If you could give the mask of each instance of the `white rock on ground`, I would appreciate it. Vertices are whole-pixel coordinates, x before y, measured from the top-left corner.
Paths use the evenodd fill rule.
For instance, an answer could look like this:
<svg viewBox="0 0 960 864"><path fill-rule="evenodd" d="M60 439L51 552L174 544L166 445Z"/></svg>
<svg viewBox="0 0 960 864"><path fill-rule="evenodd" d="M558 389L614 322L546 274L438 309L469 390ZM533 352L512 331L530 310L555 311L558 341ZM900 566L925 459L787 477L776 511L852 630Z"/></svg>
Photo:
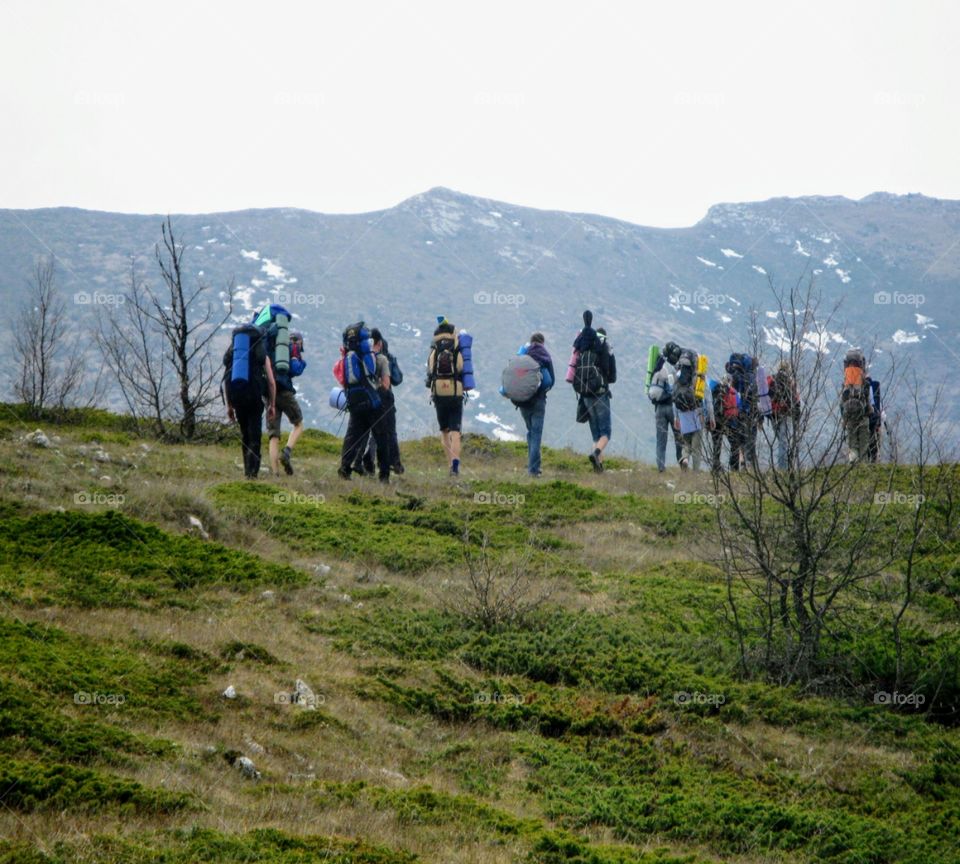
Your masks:
<svg viewBox="0 0 960 864"><path fill-rule="evenodd" d="M51 445L50 439L46 435L41 429L37 429L32 433L28 434L25 439L29 443L34 446L44 448L49 448Z"/></svg>
<svg viewBox="0 0 960 864"><path fill-rule="evenodd" d="M262 775L255 767L254 763L248 757L240 756L234 761L234 766L246 777L250 779L260 779Z"/></svg>
<svg viewBox="0 0 960 864"><path fill-rule="evenodd" d="M237 696L237 692L234 685L229 685L222 693L223 697L230 699L235 699Z"/></svg>
<svg viewBox="0 0 960 864"><path fill-rule="evenodd" d="M192 514L188 514L188 521L191 527L196 529L203 539L208 540L209 536L208 532L205 529L200 519Z"/></svg>
<svg viewBox="0 0 960 864"><path fill-rule="evenodd" d="M293 701L308 710L315 710L318 700L313 690L301 679L296 679L293 697Z"/></svg>

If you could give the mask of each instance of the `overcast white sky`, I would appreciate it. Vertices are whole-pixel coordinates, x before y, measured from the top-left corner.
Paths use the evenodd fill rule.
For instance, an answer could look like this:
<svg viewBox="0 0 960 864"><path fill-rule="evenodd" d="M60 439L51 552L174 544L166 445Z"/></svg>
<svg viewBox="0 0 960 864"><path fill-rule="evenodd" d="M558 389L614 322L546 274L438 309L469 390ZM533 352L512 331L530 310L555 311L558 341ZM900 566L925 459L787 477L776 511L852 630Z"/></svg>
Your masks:
<svg viewBox="0 0 960 864"><path fill-rule="evenodd" d="M960 4L947 2L587 2L235 2L67 2L3 0L0 20L0 207L72 206L129 212L198 212L289 205L332 213L381 209L436 185L519 204L600 213L650 225L692 225L712 203L804 194L842 194L856 198L877 190L960 198L960 49Z"/></svg>

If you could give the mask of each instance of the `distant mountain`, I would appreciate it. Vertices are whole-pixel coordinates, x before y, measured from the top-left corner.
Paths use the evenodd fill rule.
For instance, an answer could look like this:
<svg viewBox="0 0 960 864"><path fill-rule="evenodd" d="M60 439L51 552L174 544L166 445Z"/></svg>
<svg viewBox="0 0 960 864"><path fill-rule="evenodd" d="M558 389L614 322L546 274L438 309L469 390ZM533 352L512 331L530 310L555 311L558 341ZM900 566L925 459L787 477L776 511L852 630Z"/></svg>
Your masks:
<svg viewBox="0 0 960 864"><path fill-rule="evenodd" d="M839 197L776 198L764 202L716 205L693 227L678 229L652 229L594 215L536 210L436 188L380 212L334 216L289 208L174 217L175 230L186 246L189 273L219 288L233 278L239 289L238 321L269 300L287 303L305 334L310 366L301 383L311 425L337 432L339 424L325 404L342 326L360 317L383 328L408 377L398 393L402 433L424 435L435 427L420 373L437 314L474 333L479 392L469 405L467 428L505 437L522 433L520 415L496 393L504 360L536 329L544 331L561 375L584 308L592 308L598 325L606 325L618 357L620 382L614 389L614 449L646 459L652 456L654 420L641 386L647 346L669 339L707 351L718 370L725 354L745 344L750 308L757 308L769 347L777 344L768 278L785 285L806 275L816 277L827 307L843 302L823 347L835 354L849 342L877 348L875 367L882 369L888 357L908 358L924 370L943 370L942 381L957 368L960 343L960 202L876 193L857 201ZM145 279L157 280L153 251L163 217L58 209L0 211L0 295L7 309L18 302L36 257L51 251L57 256L61 288L77 297L77 315L90 316L107 295L124 291L132 255ZM574 423L575 399L563 382L549 400L546 441L585 448L588 432Z"/></svg>

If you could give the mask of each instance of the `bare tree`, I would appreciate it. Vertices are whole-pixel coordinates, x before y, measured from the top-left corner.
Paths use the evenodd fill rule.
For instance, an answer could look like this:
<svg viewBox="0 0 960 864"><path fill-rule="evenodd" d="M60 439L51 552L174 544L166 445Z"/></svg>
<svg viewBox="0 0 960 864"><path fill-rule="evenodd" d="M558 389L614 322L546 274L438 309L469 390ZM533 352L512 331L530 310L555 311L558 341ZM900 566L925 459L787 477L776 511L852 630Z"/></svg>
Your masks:
<svg viewBox="0 0 960 864"><path fill-rule="evenodd" d="M199 280L193 288L188 287L184 266L185 247L176 238L169 215L162 226L162 242L155 246L155 257L162 280L162 289L158 290L138 280L132 264L129 293L124 304L123 320L112 320L101 324L99 332L105 355L118 381L125 403L140 417L149 417L159 433L167 438L173 435L189 440L195 437L204 412L218 397L219 364L211 354L212 344L222 326L228 322L233 310L233 284L228 285L220 303L211 299L211 286Z"/></svg>
<svg viewBox="0 0 960 864"><path fill-rule="evenodd" d="M154 433L161 437L167 437L171 397L160 337L144 310L149 302L143 284L138 278L135 259L131 259L130 266L129 289L123 304L101 315L98 322L97 341L116 382L130 415L138 422L145 421L152 424Z"/></svg>
<svg viewBox="0 0 960 864"><path fill-rule="evenodd" d="M915 597L914 568L919 556L928 552L932 543L946 543L951 523L939 510L942 492L950 487L950 473L942 468L947 455L922 435L931 428L928 411L916 404L913 419L921 444L908 465L849 463L839 409L838 362L829 345L836 310L822 311L820 295L812 280L774 294L778 303L777 321L760 335L755 316L750 341L762 362L765 345L775 344L775 360L796 384L801 406L794 422L777 429L786 439L786 467L776 468L776 439L768 422L758 433L758 458L738 472L715 474L721 565L727 578L727 611L739 648L741 671L746 675L762 674L782 683L800 682L815 686L834 686L851 675L850 634L863 631L863 614L868 599L891 609L886 637L897 650L897 682L902 681L903 622ZM911 419L901 416L901 427Z"/></svg>
<svg viewBox="0 0 960 864"><path fill-rule="evenodd" d="M34 417L39 417L45 408L65 408L78 393L83 380L84 354L76 344L68 344L71 334L64 300L57 288L53 255L38 261L31 279L26 300L13 325L14 348L18 364L14 386L17 398L26 404Z"/></svg>
<svg viewBox="0 0 960 864"><path fill-rule="evenodd" d="M445 598L443 605L449 610L487 631L492 632L511 625L521 625L551 597L550 589L536 587L536 575L532 565L533 550L536 546L535 538L531 536L526 545L524 553L514 557L504 557L495 553L490 549L487 536L483 535L478 546L471 543L469 523L462 537L463 562L466 570L466 584L458 590L454 589L452 597Z"/></svg>

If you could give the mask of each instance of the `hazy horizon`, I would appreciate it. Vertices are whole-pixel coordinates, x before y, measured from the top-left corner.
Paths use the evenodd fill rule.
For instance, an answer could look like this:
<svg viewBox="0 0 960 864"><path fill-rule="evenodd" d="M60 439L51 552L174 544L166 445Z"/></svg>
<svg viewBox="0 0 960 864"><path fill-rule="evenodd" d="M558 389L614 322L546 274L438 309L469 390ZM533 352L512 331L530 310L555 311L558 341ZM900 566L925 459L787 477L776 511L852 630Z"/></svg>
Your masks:
<svg viewBox="0 0 960 864"><path fill-rule="evenodd" d="M118 213L208 213L284 206L332 214L380 211L437 185L533 208L598 214L641 225L674 227L694 225L712 204L809 195L842 195L855 200L877 190L960 199L956 81L960 67L952 36L960 27L960 7L935 0L905 6L894 2L776 6L756 1L647 8L625 2L448 4L431 0L404 7L379 1L345 6L288 2L267 8L253 2L166 3L162 15L142 4L10 0L0 8L0 99L7 133L0 142L4 171L0 206L15 209L64 206Z"/></svg>

